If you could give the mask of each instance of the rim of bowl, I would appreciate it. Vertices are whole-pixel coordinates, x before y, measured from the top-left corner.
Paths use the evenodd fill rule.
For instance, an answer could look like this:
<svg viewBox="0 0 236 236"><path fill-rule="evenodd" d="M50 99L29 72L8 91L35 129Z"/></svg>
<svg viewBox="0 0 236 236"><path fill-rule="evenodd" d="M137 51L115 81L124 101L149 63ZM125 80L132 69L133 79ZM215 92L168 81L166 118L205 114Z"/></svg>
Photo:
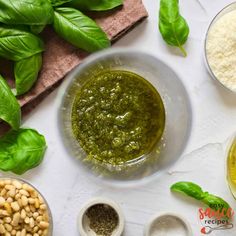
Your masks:
<svg viewBox="0 0 236 236"><path fill-rule="evenodd" d="M151 218L146 225L144 229L144 235L147 236L151 236L150 232L153 226L153 223L157 220L163 218L161 217L166 217L170 216L170 217L178 219L186 228L186 230L187 236L192 236L192 230L191 226L187 220L184 217L177 213L171 212L160 212L151 217Z"/></svg>
<svg viewBox="0 0 236 236"><path fill-rule="evenodd" d="M223 17L219 15L223 13L223 12L229 8L234 5L236 6L236 2L233 2L227 5L218 12L213 18L210 22L207 28L206 35L205 33L204 48L204 53L205 63L207 67L208 71L213 79L218 82L219 85L229 91L235 94L236 94L236 90L234 90L227 86L223 83L217 78L212 70L211 66L210 66L207 54L207 43L209 32L219 16L221 17ZM236 11L236 7L234 10Z"/></svg>
<svg viewBox="0 0 236 236"><path fill-rule="evenodd" d="M9 177L5 176L7 177L0 177L0 181L3 180L16 180L23 183L27 184L36 190L40 195L43 199L45 204L46 204L49 217L50 229L48 236L52 236L53 234L53 219L51 210L47 201L43 194L31 183L27 180L23 179L19 177Z"/></svg>
<svg viewBox="0 0 236 236"><path fill-rule="evenodd" d="M81 172L90 177L95 181L101 182L106 185L110 186L125 187L135 186L139 185L143 185L152 181L159 177L183 158L183 154L187 147L191 138L193 124L194 120L193 113L192 104L190 96L185 84L181 78L178 72L175 71L169 63L164 61L157 56L146 52L142 50L133 49L131 48L118 47L114 48L111 48L103 50L99 52L92 54L83 60L81 64L77 65L65 78L65 84L60 87L59 93L60 95L58 101L58 115L57 123L58 121L59 132L61 133L60 137L65 150L69 157L71 153L66 146L63 140L64 133L61 127L63 124L61 114L61 108L64 102L65 96L66 96L65 92L70 88L78 72L79 71L84 69L89 64L96 60L113 55L135 54L149 57L163 64L171 71L175 74L185 91L186 100L189 113L189 119L186 136L186 141L183 145L180 151L179 150L178 158L159 171L140 179L128 180L120 180L105 178L98 178L92 173L90 173L80 166L79 167Z"/></svg>
<svg viewBox="0 0 236 236"><path fill-rule="evenodd" d="M125 218L122 210L119 204L117 203L113 200L107 198L99 197L95 197L91 199L88 202L83 205L79 213L77 223L78 221L78 229L81 236L87 236L87 234L84 229L83 224L83 219L88 209L93 206L98 204L102 204L110 206L113 210L114 209L118 216L119 220L119 222L117 228L117 232L113 235L115 236L119 236L123 233L125 225Z"/></svg>

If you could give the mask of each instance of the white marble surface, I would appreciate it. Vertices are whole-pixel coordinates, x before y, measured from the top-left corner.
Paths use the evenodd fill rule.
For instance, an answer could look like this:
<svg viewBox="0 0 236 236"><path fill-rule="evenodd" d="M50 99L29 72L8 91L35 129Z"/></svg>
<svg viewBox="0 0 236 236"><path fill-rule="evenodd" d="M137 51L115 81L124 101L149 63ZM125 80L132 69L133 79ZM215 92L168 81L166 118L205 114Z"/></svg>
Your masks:
<svg viewBox="0 0 236 236"><path fill-rule="evenodd" d="M177 166L173 167L173 171L144 186L136 186L128 189L112 188L92 181L85 175L79 172L73 159L67 156L60 142L57 124L57 113L60 96L58 90L53 93L36 109L25 119L24 126L35 128L40 132L45 135L48 143L48 149L43 164L38 168L27 173L22 177L33 183L41 191L48 201L52 211L54 220L54 236L75 236L79 234L76 225L76 218L81 207L91 196L107 196L119 202L124 210L126 221L125 236L137 236L142 235L144 225L154 213L165 210L178 212L188 219L193 228L194 235L200 235L201 226L197 216L199 204L197 202L174 196L169 190L170 184L179 179L192 180L201 184L204 189L223 197L236 209L236 203L230 194L225 181L224 164L224 149L228 139L236 130L236 96L222 88L210 78L205 69L203 57L203 45L205 33L210 20L219 10L233 1L227 0L180 0L181 11L189 23L191 31L187 45L188 57L183 59L177 50L171 49L161 40L157 25L158 10L159 0L143 0L150 15L149 19L143 23L118 42L115 46L131 47L147 51L159 57L173 67L181 77L187 88L191 98L194 116L194 123L191 137L183 159ZM214 233L211 235L236 235L236 224L233 230Z"/></svg>

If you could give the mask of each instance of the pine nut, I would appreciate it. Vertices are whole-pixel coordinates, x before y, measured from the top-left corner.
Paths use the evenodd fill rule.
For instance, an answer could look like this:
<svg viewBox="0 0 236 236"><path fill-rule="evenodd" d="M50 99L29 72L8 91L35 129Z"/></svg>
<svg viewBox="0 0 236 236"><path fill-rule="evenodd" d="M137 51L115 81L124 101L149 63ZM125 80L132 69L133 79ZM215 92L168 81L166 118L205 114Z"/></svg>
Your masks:
<svg viewBox="0 0 236 236"><path fill-rule="evenodd" d="M11 223L11 217L5 217L4 220L5 223Z"/></svg>
<svg viewBox="0 0 236 236"><path fill-rule="evenodd" d="M36 225L33 229L33 232L36 233L39 229L38 225L37 227Z"/></svg>
<svg viewBox="0 0 236 236"><path fill-rule="evenodd" d="M15 180L11 183L18 189L21 189L22 187L22 185L19 181Z"/></svg>
<svg viewBox="0 0 236 236"><path fill-rule="evenodd" d="M6 232L5 228L1 223L0 225L0 233L3 234Z"/></svg>
<svg viewBox="0 0 236 236"><path fill-rule="evenodd" d="M36 198L35 201L35 208L39 208L40 206L39 200Z"/></svg>
<svg viewBox="0 0 236 236"><path fill-rule="evenodd" d="M30 204L35 204L35 199L31 198L29 198L28 201Z"/></svg>
<svg viewBox="0 0 236 236"><path fill-rule="evenodd" d="M27 206L28 204L28 198L27 197L23 195L21 198L22 204L22 206Z"/></svg>
<svg viewBox="0 0 236 236"><path fill-rule="evenodd" d="M21 211L21 218L24 219L26 218L26 212L23 208Z"/></svg>
<svg viewBox="0 0 236 236"><path fill-rule="evenodd" d="M12 203L13 201L12 197L8 197L6 201L9 203Z"/></svg>
<svg viewBox="0 0 236 236"><path fill-rule="evenodd" d="M29 224L30 220L28 216L27 216L24 221L26 224Z"/></svg>
<svg viewBox="0 0 236 236"><path fill-rule="evenodd" d="M29 197L29 194L26 190L22 189L19 191L19 193L28 197Z"/></svg>
<svg viewBox="0 0 236 236"><path fill-rule="evenodd" d="M1 212L0 210L0 214L4 216L9 216L10 214L6 211L8 210L2 210Z"/></svg>
<svg viewBox="0 0 236 236"><path fill-rule="evenodd" d="M11 206L7 201L4 205L5 208L8 213L9 214L13 213L12 212Z"/></svg>
<svg viewBox="0 0 236 236"><path fill-rule="evenodd" d="M23 229L21 232L21 236L26 236L26 229Z"/></svg>
<svg viewBox="0 0 236 236"><path fill-rule="evenodd" d="M6 230L10 232L10 230L11 232L13 228L12 225L8 224L6 224L4 225Z"/></svg>
<svg viewBox="0 0 236 236"><path fill-rule="evenodd" d="M2 205L3 207L5 203L5 199L2 197L0 197L0 208Z"/></svg>
<svg viewBox="0 0 236 236"><path fill-rule="evenodd" d="M5 189L10 190L15 189L15 187L11 185L5 185Z"/></svg>
<svg viewBox="0 0 236 236"><path fill-rule="evenodd" d="M18 202L14 202L10 204L12 205L11 206L14 211L19 211L20 210L20 206L19 206Z"/></svg>
<svg viewBox="0 0 236 236"><path fill-rule="evenodd" d="M30 223L29 223L31 228L33 228L35 224L34 219L32 218L30 218Z"/></svg>
<svg viewBox="0 0 236 236"><path fill-rule="evenodd" d="M45 229L49 227L49 223L44 221L42 221L39 223L39 227L43 229Z"/></svg>
<svg viewBox="0 0 236 236"><path fill-rule="evenodd" d="M20 213L18 212L14 214L13 217L12 224L13 226L17 226L20 220Z"/></svg>

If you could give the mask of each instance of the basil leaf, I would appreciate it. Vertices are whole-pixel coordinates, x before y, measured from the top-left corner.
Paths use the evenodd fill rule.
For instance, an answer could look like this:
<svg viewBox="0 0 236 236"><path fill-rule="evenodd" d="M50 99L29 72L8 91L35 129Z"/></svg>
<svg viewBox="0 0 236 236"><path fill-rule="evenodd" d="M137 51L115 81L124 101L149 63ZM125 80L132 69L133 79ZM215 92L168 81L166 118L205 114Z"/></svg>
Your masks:
<svg viewBox="0 0 236 236"><path fill-rule="evenodd" d="M20 106L17 100L13 94L10 88L5 80L0 75L0 119L8 123L12 128L16 130L20 127L21 119L21 111Z"/></svg>
<svg viewBox="0 0 236 236"><path fill-rule="evenodd" d="M30 27L30 31L34 34L38 34L42 32L46 26L47 25L31 25Z"/></svg>
<svg viewBox="0 0 236 236"><path fill-rule="evenodd" d="M4 25L0 26L0 56L7 59L15 61L18 61L32 56L43 51L44 49L43 41L38 37L28 32L23 30L20 28L13 28L10 26L2 26Z"/></svg>
<svg viewBox="0 0 236 236"><path fill-rule="evenodd" d="M50 1L52 5L52 6L56 7L64 4L73 1L71 0L50 0Z"/></svg>
<svg viewBox="0 0 236 236"><path fill-rule="evenodd" d="M19 61L15 63L14 70L15 80L17 95L21 95L29 91L34 84L38 77L38 74L41 68L42 64L42 57L41 52L40 54L36 54L30 57Z"/></svg>
<svg viewBox="0 0 236 236"><path fill-rule="evenodd" d="M200 186L197 185L191 182L177 182L171 186L171 191L176 192L178 192L186 194L186 195L201 201L203 203L210 207L212 209L216 211L225 209L227 211L230 207L230 205L225 201L221 198L217 196L210 194L207 192L203 192L203 191Z"/></svg>
<svg viewBox="0 0 236 236"><path fill-rule="evenodd" d="M123 4L123 0L87 0L72 0L72 1L69 5L79 9L82 10L100 11L109 10L119 6Z"/></svg>
<svg viewBox="0 0 236 236"><path fill-rule="evenodd" d="M178 0L162 0L160 1L159 22L159 29L162 36L166 43L172 46L176 46L180 48L185 57L187 54L185 50L182 45L187 41L189 33L189 28L187 23L185 19L180 15L179 10L179 4Z"/></svg>
<svg viewBox="0 0 236 236"><path fill-rule="evenodd" d="M201 200L203 198L204 194L204 193L201 188L201 187L193 183L189 182L180 182L176 183L171 186L171 190L175 192L178 192L183 193L198 200Z"/></svg>
<svg viewBox="0 0 236 236"><path fill-rule="evenodd" d="M201 201L204 203L208 206L216 211L226 209L226 210L230 208L229 204L221 198L217 196L211 194L207 194L207 196L205 196L205 198Z"/></svg>
<svg viewBox="0 0 236 236"><path fill-rule="evenodd" d="M42 162L46 148L46 143L45 138L41 135L35 130L31 129L20 129L17 131L11 131L1 138L0 139L0 169L4 171L11 171L15 173L20 175L33 168L37 166Z"/></svg>
<svg viewBox="0 0 236 236"><path fill-rule="evenodd" d="M47 24L52 22L53 18L53 9L49 1L47 0L1 0L0 3L0 22L7 24L14 24L35 25L42 25Z"/></svg>
<svg viewBox="0 0 236 236"><path fill-rule="evenodd" d="M102 30L94 21L77 10L72 8L55 8L54 21L53 25L56 32L63 38L75 46L90 52L96 51L110 46L110 42L107 36Z"/></svg>

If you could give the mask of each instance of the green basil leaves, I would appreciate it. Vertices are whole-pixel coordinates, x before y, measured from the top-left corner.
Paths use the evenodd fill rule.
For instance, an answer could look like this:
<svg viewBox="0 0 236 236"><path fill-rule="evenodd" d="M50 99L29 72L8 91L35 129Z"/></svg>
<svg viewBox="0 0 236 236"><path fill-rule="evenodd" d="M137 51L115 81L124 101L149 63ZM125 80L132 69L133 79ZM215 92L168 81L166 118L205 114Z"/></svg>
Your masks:
<svg viewBox="0 0 236 236"><path fill-rule="evenodd" d="M183 193L189 196L198 200L200 200L204 198L204 193L201 187L196 184L189 182L179 182L171 186L171 190L175 192L178 192Z"/></svg>
<svg viewBox="0 0 236 236"><path fill-rule="evenodd" d="M195 199L200 201L208 206L212 209L216 211L225 209L227 211L230 207L228 203L221 198L217 196L210 194L207 192L203 192L203 191L200 186L191 182L177 182L171 186L171 191L176 192L182 193Z"/></svg>
<svg viewBox="0 0 236 236"><path fill-rule="evenodd" d="M5 26L1 25L0 28L0 56L4 58L6 58L10 60L17 61L30 57L38 53L41 53L44 49L44 45L42 40L38 37L20 28L14 28L11 26Z"/></svg>
<svg viewBox="0 0 236 236"><path fill-rule="evenodd" d="M19 175L20 175L33 168L37 166L42 162L43 158L46 148L46 143L44 137L36 131L32 129L20 129L17 131L11 131L7 133L4 137L0 138L0 169L4 171L11 171Z"/></svg>
<svg viewBox="0 0 236 236"><path fill-rule="evenodd" d="M11 171L15 173L20 175L33 168L37 166L42 162L46 148L46 143L45 138L36 131L31 129L19 129L21 122L21 113L20 106L8 85L6 81L0 76L0 119L8 123L12 128L7 134L0 138L0 170L7 171Z"/></svg>
<svg viewBox="0 0 236 236"><path fill-rule="evenodd" d="M21 113L20 106L17 100L13 94L10 88L5 80L0 76L0 119L4 121L10 125L14 130L16 130L20 127L21 119Z"/></svg>
<svg viewBox="0 0 236 236"><path fill-rule="evenodd" d="M20 106L8 85L6 81L0 76L0 119L8 123L13 129L4 136L0 138L0 170L7 171L11 171L17 174L23 174L28 170L33 168L39 165L43 159L44 154L46 149L46 143L44 137L34 130L30 129L19 129L21 122L21 113Z"/></svg>
<svg viewBox="0 0 236 236"><path fill-rule="evenodd" d="M49 1L47 0L1 0L0 3L0 22L11 25L15 24L32 25L42 25L47 24L52 22L53 18L53 9Z"/></svg>
<svg viewBox="0 0 236 236"><path fill-rule="evenodd" d="M41 53L37 54L36 54L28 58L15 62L14 70L15 80L17 95L21 95L29 91L36 81L40 70L42 65L42 57Z"/></svg>
<svg viewBox="0 0 236 236"><path fill-rule="evenodd" d="M76 9L67 7L57 8L59 6L69 4L72 0L0 0L0 22L4 24L0 24L0 57L6 58L15 62L14 72L16 83L16 87L17 95L21 95L27 92L31 89L35 82L42 65L42 56L41 54L44 50L44 42L36 35L42 32L46 25L53 23L55 31L63 38L75 46L89 52L93 52L110 46L110 42L107 36L99 26L91 19ZM110 9L122 4L123 0L106 0L96 1L98 0L84 1L82 0L77 2L83 9L92 10L105 10Z"/></svg>
<svg viewBox="0 0 236 236"><path fill-rule="evenodd" d="M187 41L189 33L189 28L187 23L185 19L180 15L179 10L179 1L177 0L162 0L160 1L159 22L159 26L160 34L161 32L163 38L166 42L168 45L179 47L185 57L187 54L184 48L183 49L183 44Z"/></svg>
<svg viewBox="0 0 236 236"><path fill-rule="evenodd" d="M100 49L106 48L110 46L110 42L108 38L101 28L91 19L79 11L75 9L71 8L56 8L54 15L54 21L53 25L56 32L63 38L75 46L90 52L96 51Z"/></svg>
<svg viewBox="0 0 236 236"><path fill-rule="evenodd" d="M88 0L72 0L72 1L69 5L79 9L82 10L100 11L103 11L112 9L119 6L123 4L123 0Z"/></svg>

